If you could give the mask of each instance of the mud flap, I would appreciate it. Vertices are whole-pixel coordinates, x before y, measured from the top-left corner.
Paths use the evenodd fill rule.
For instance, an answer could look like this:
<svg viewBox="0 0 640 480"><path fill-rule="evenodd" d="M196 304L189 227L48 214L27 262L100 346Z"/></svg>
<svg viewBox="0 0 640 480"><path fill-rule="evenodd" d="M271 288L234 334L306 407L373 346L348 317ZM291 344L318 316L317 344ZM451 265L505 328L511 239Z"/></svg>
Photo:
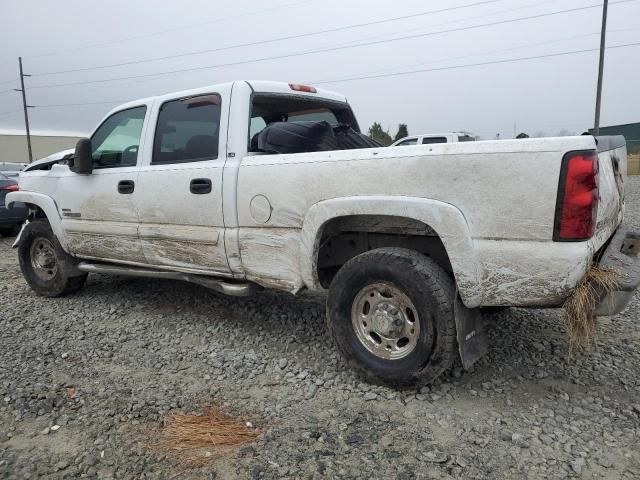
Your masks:
<svg viewBox="0 0 640 480"><path fill-rule="evenodd" d="M13 244L12 243L12 248L17 248L20 244L24 230L29 222L29 220L25 220L25 221L21 228L19 233L16 238Z"/></svg>
<svg viewBox="0 0 640 480"><path fill-rule="evenodd" d="M464 306L458 295L454 307L454 312L457 334L458 346L460 357L463 367L467 370L471 368L475 363L487 353L488 349L487 339L483 327L483 319L479 308L471 309Z"/></svg>

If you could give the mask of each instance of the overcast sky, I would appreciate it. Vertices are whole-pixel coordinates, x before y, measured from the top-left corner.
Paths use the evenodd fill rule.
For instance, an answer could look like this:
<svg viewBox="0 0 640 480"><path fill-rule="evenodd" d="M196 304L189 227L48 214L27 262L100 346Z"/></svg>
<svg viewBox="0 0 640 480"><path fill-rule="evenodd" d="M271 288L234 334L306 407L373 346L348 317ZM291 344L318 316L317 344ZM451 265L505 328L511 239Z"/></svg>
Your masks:
<svg viewBox="0 0 640 480"><path fill-rule="evenodd" d="M162 1L112 0L106 2L31 0L0 0L0 128L24 128L23 118L21 108L19 93L4 90L17 88L17 56L22 55L25 68L28 102L38 107L30 110L32 129L89 133L106 112L122 101L236 79L258 79L306 82L331 80L430 69L426 72L352 81L334 81L320 86L346 94L364 131L376 120L394 134L398 123L408 123L410 133L468 130L485 138L511 138L516 123L518 132L556 134L562 129L579 133L592 126L597 76L597 52L461 68L441 68L598 48L601 17L601 7L465 30L460 28L599 4L599 0L495 0L457 0L450 2L430 0L279 0L267 1L247 0L221 1L199 0ZM607 50L601 125L640 121L640 93L636 82L640 45ZM607 46L640 43L640 1L610 1ZM100 80L166 72L186 68L215 65L410 36L421 35L414 38L324 52L167 75L95 83ZM410 18L277 42L267 40L403 16ZM172 59L52 75L46 72L72 70L180 54ZM182 54L254 42L258 44L195 55ZM471 5L477 5L439 13L424 12ZM459 31L430 35L421 34L455 29ZM51 84L79 83L51 88ZM85 104L112 101L116 103L89 105Z"/></svg>

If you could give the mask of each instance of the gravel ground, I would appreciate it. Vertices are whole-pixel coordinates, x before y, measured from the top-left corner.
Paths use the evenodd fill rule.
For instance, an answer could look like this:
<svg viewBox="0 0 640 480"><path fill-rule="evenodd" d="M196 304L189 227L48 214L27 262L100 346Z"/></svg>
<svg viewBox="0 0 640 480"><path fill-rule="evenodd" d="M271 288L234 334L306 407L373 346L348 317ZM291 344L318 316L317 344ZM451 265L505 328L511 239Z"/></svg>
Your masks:
<svg viewBox="0 0 640 480"><path fill-rule="evenodd" d="M0 239L0 478L265 478L405 478L640 478L640 381L639 294L622 315L602 320L597 349L568 364L564 329L557 311L513 309L489 320L490 352L470 373L456 370L435 385L416 391L397 391L364 383L342 364L325 333L323 304L311 299L295 299L285 294L263 293L249 299L225 298L200 287L176 282L91 276L86 289L68 298L46 299L36 296L23 281L10 239ZM254 424L265 432L254 445L215 454L207 465L192 467L145 448L153 430L167 412L179 409L194 411L213 402L237 414L252 416ZM626 222L640 228L640 177L629 181Z"/></svg>

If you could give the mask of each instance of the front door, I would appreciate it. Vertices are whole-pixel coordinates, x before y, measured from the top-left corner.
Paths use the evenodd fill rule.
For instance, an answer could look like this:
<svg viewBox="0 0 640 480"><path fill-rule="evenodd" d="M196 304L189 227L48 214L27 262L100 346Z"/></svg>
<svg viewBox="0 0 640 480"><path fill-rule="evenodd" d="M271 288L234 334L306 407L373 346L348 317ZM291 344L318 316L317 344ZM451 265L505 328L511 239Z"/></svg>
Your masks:
<svg viewBox="0 0 640 480"><path fill-rule="evenodd" d="M222 180L226 150L226 115L220 115L224 104L230 97L222 91L180 98L166 98L155 101L153 118L157 119L154 127L152 151L146 151L138 179L139 191L136 197L136 204L140 217L139 233L143 250L149 265L199 273L228 274L229 270L224 244L224 228L222 202Z"/></svg>
<svg viewBox="0 0 640 480"><path fill-rule="evenodd" d="M70 251L79 257L129 263L146 263L138 235L138 216L134 205L133 196L137 189L138 171L137 163L147 106L138 106L114 113L101 124L92 136L93 173L86 175L76 174L68 170L59 179L59 206L63 228L67 237Z"/></svg>

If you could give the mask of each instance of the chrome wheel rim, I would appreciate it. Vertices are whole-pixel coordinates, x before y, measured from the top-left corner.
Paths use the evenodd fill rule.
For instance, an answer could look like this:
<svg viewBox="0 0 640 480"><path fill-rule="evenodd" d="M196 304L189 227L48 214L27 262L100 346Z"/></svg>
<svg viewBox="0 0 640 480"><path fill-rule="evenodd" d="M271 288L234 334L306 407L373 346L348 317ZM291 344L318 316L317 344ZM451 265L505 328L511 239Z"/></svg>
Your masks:
<svg viewBox="0 0 640 480"><path fill-rule="evenodd" d="M406 357L415 349L420 333L420 325L417 311L411 300L402 291L392 284L387 282L376 282L365 287L355 296L352 306L352 325L358 339L367 351L380 358L387 360L396 360Z"/></svg>
<svg viewBox="0 0 640 480"><path fill-rule="evenodd" d="M57 274L57 260L55 250L53 244L48 239L40 237L33 242L30 249L30 255L32 268L37 277L43 280L51 280Z"/></svg>

